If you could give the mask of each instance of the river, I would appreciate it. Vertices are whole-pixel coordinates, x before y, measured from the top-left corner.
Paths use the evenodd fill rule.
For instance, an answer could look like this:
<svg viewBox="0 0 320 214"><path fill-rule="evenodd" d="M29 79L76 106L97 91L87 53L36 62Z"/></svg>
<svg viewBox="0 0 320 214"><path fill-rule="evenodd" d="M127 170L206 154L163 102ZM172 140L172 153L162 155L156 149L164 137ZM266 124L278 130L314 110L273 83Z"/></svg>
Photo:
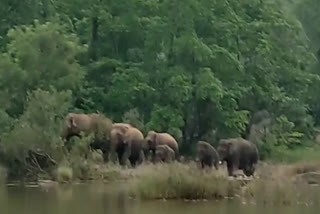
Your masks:
<svg viewBox="0 0 320 214"><path fill-rule="evenodd" d="M65 185L55 186L46 185L40 186L6 186L0 188L0 213L3 214L207 214L235 214L253 214L257 213L262 214L302 214L319 213L319 207L313 206L308 207L304 205L290 206L267 206L251 204L244 204L236 200L208 201L193 202L180 200L181 201L165 201L161 200L145 201L131 199L125 194L126 186L121 184L117 184L109 185L101 183L94 183L92 184L81 184L69 186Z"/></svg>

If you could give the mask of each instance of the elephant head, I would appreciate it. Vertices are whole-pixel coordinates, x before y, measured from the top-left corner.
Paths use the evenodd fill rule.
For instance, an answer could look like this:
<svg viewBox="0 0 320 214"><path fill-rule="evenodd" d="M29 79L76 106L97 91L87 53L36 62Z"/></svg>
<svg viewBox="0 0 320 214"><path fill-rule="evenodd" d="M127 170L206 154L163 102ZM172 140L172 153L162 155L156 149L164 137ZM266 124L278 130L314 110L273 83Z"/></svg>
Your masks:
<svg viewBox="0 0 320 214"><path fill-rule="evenodd" d="M227 159L230 155L230 148L233 143L230 141L223 139L222 140L221 139L217 148L218 153L220 158L220 163L221 163Z"/></svg>
<svg viewBox="0 0 320 214"><path fill-rule="evenodd" d="M151 130L152 131L149 131L145 139L147 150L155 150L156 148L156 143L157 133L155 131Z"/></svg>
<svg viewBox="0 0 320 214"><path fill-rule="evenodd" d="M115 143L124 143L122 144L128 143L125 140L125 138L126 134L130 127L128 125L124 124L114 124L112 125L112 129L111 133L112 132L111 136L112 136Z"/></svg>
<svg viewBox="0 0 320 214"><path fill-rule="evenodd" d="M75 136L80 136L80 132L86 130L81 130L85 128L83 127L79 127L79 121L85 119L83 118L88 119L86 115L83 114L69 113L66 117L63 128L62 133L62 137L65 139L69 140L70 137Z"/></svg>

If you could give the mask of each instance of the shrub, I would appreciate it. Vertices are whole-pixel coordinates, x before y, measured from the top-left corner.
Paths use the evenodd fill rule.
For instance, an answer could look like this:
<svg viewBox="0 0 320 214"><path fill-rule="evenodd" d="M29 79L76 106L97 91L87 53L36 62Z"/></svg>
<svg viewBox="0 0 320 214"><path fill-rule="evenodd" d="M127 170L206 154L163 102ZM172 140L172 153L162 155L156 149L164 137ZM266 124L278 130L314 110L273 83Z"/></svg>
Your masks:
<svg viewBox="0 0 320 214"><path fill-rule="evenodd" d="M8 168L9 176L27 176L25 175L35 176L38 172L45 173L53 165L60 161L64 157L63 148L64 144L60 137L62 120L69 107L70 93L66 92L58 92L54 90L48 91L38 90L28 94L28 101L24 112L21 116L15 123L12 130L2 139L1 146L3 149L3 160Z"/></svg>
<svg viewBox="0 0 320 214"><path fill-rule="evenodd" d="M72 181L73 177L73 169L69 167L65 166L59 166L57 169L56 176L56 180L60 183L68 183Z"/></svg>

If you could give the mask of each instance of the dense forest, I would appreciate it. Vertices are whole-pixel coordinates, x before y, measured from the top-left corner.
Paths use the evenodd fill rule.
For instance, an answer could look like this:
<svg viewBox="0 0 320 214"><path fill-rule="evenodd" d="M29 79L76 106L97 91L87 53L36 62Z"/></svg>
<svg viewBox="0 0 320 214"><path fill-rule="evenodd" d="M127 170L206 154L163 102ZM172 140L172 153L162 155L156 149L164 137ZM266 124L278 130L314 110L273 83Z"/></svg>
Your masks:
<svg viewBox="0 0 320 214"><path fill-rule="evenodd" d="M270 0L104 0L0 0L0 160L14 169L25 165L31 151L45 151L55 163L64 159L64 143L60 137L61 124L67 112L100 112L115 121L129 122L145 133L151 129L172 134L180 142L182 154L193 154L195 141L206 140L214 145L222 138L241 136L251 140L259 146L262 159L271 159L273 152L291 150L312 146L316 143L317 128L320 124L320 77L318 59L320 55L320 29L318 25L320 18L320 3L316 0L287 0L281 2Z"/></svg>

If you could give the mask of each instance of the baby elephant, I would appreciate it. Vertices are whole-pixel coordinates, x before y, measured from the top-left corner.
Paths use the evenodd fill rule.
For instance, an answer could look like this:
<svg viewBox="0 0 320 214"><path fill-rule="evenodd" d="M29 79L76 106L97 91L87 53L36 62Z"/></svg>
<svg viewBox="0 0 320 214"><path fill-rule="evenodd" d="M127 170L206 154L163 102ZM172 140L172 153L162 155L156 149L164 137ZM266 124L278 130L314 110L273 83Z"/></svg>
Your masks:
<svg viewBox="0 0 320 214"><path fill-rule="evenodd" d="M158 162L164 162L168 163L173 161L174 159L175 161L175 154L174 150L167 145L158 145L156 146L155 157L155 161Z"/></svg>
<svg viewBox="0 0 320 214"><path fill-rule="evenodd" d="M219 157L218 153L214 147L208 143L204 141L198 141L197 146L197 154L199 159L201 163L202 168L206 167L204 166L208 166L211 168L213 164L217 170L218 169Z"/></svg>

